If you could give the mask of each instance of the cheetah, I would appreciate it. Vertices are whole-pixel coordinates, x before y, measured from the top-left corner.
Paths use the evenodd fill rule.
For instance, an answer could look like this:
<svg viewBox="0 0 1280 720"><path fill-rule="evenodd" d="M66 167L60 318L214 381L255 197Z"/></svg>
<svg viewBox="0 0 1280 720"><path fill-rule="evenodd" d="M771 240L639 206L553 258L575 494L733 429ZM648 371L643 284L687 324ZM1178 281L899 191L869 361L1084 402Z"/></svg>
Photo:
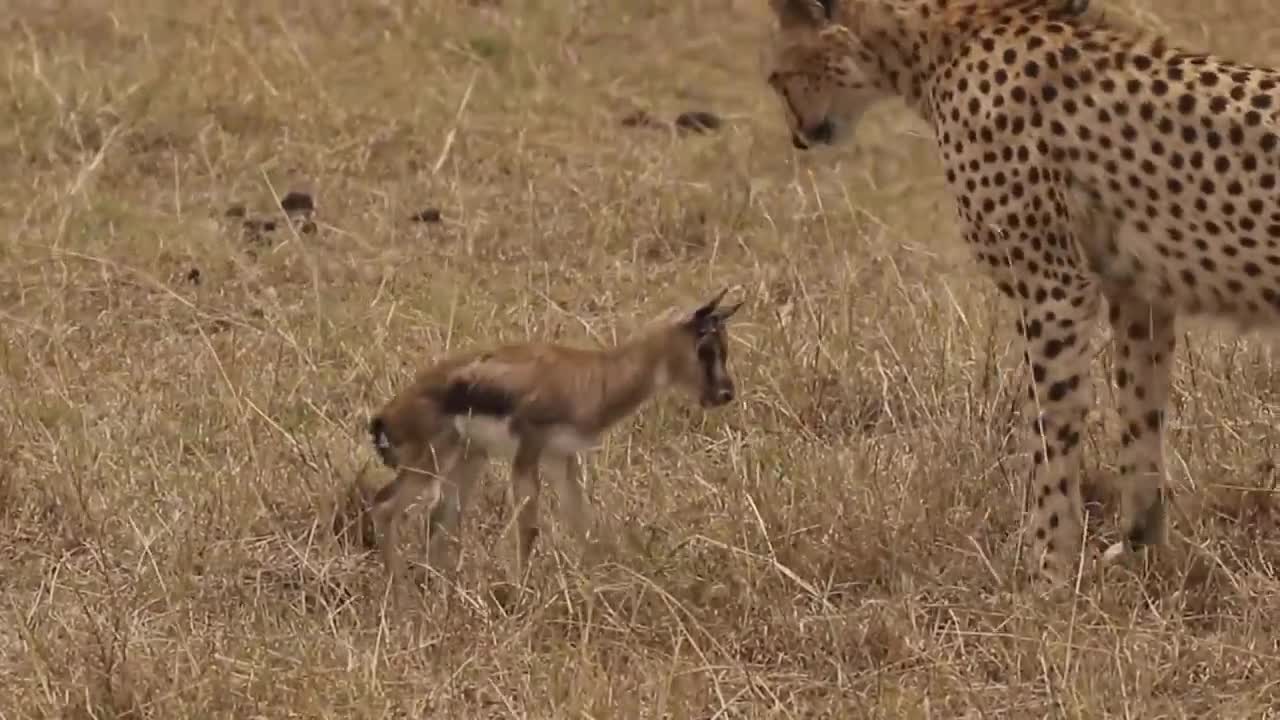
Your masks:
<svg viewBox="0 0 1280 720"><path fill-rule="evenodd" d="M772 0L779 37L767 81L783 105L795 148L835 144L851 134L861 114L879 100L898 96L933 128L964 240L1002 295L1015 304L1030 379L1025 436L1030 443L1029 572L1038 580L1058 586L1079 568L1083 513L1078 471L1083 426L1092 403L1089 348L1105 308L1112 332L1117 409L1123 425L1118 471L1121 539L1102 554L1104 565L1143 547L1158 548L1167 541L1164 439L1178 316L1215 316L1245 331L1280 322L1280 71L1179 48L1160 37L1086 15L1087 0Z"/></svg>

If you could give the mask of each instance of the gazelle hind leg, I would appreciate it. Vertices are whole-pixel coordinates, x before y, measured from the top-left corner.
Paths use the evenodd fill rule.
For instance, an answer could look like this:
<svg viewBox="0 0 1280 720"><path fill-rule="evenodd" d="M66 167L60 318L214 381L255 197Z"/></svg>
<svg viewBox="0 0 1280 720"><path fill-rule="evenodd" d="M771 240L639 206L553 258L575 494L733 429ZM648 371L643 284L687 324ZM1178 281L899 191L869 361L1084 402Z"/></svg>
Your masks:
<svg viewBox="0 0 1280 720"><path fill-rule="evenodd" d="M591 508L583 486L580 460L576 454L570 454L565 457L560 473L555 473L556 490L560 500L560 507L562 520L581 548L585 549L592 526Z"/></svg>
<svg viewBox="0 0 1280 720"><path fill-rule="evenodd" d="M515 509L516 549L513 568L513 582L522 583L530 555L539 534L538 522L540 486L539 463L542 452L542 444L535 439L525 438L521 442L512 463L511 480L511 500Z"/></svg>

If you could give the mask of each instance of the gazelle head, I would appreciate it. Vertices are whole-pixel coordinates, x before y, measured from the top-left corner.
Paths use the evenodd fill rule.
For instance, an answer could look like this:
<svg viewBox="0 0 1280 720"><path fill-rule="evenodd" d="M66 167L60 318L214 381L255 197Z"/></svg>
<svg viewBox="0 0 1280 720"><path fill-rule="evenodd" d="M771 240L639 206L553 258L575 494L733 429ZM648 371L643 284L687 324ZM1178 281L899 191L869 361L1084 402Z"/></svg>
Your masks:
<svg viewBox="0 0 1280 720"><path fill-rule="evenodd" d="M674 329L675 339L668 347L669 355L666 365L669 381L696 396L703 407L719 407L731 402L735 396L735 385L728 368L727 320L742 306L742 302L723 308L719 304L727 292L727 287L708 302L677 321Z"/></svg>

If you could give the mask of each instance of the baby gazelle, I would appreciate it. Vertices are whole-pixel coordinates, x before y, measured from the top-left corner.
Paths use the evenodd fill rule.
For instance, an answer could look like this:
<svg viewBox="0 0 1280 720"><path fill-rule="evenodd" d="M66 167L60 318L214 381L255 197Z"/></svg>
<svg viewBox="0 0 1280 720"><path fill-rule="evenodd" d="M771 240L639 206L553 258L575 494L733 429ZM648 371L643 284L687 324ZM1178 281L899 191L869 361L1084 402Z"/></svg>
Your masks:
<svg viewBox="0 0 1280 720"><path fill-rule="evenodd" d="M580 543L585 543L590 518L580 482L578 453L595 448L602 434L669 385L696 395L704 407L724 406L734 398L734 385L727 367L727 321L742 305L720 306L725 290L690 314L659 320L616 347L588 350L543 343L524 343L451 355L425 370L370 421L369 429L376 449L386 465L399 470L394 480L376 494L372 511L386 570L395 579L402 571L396 526L405 509L421 496L430 510L429 564L440 567L445 532L454 537L472 485L491 456L511 461L511 496L516 507L517 543L514 572L519 581L538 533L539 464L543 459L558 466L557 478L563 518Z"/></svg>

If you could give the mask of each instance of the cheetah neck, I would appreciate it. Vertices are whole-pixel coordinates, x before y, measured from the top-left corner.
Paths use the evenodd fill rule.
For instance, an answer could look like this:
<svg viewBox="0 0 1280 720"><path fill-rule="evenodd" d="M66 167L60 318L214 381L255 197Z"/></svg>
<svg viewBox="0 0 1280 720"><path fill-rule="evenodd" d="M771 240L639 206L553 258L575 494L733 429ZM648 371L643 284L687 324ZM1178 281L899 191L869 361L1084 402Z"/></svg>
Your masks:
<svg viewBox="0 0 1280 720"><path fill-rule="evenodd" d="M852 34L850 51L859 66L877 74L877 87L882 91L897 95L926 120L932 121L934 115L932 98L935 86L942 87L950 68L980 26L991 17L998 16L1006 20L1017 14L1029 22L1044 18L1046 0L862 0L847 4L841 19Z"/></svg>
<svg viewBox="0 0 1280 720"><path fill-rule="evenodd" d="M929 95L940 60L950 49L944 37L938 37L935 26L903 3L869 0L852 6L860 12L849 28L852 34L850 51L856 63L865 70L872 73L876 87L881 91L901 97L907 105L928 120L933 116Z"/></svg>

